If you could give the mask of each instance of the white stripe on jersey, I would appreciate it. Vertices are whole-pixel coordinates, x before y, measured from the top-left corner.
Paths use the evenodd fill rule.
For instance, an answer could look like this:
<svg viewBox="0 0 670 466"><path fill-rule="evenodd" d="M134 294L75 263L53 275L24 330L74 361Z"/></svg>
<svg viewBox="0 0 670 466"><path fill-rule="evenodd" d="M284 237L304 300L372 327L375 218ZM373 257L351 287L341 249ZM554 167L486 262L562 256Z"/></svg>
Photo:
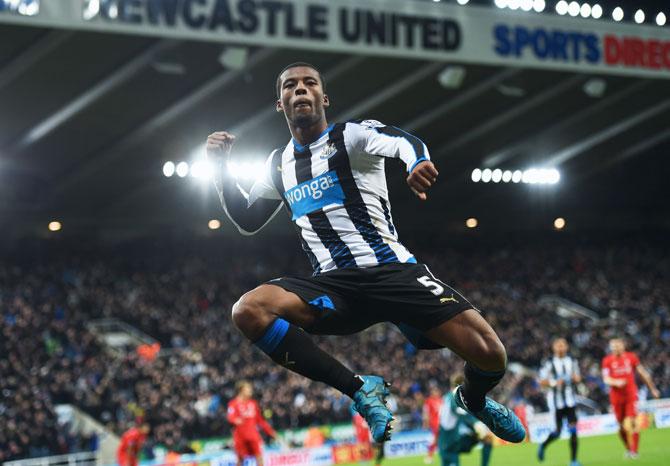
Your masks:
<svg viewBox="0 0 670 466"><path fill-rule="evenodd" d="M576 407L576 391L572 377L579 374L579 366L576 360L568 356L561 358L554 356L545 362L542 367L540 373L540 379L549 380L553 385L559 380L563 380L563 386L559 388L559 386L549 387L547 393L547 403L551 411L560 409Z"/></svg>
<svg viewBox="0 0 670 466"><path fill-rule="evenodd" d="M384 157L399 158L406 162L408 169L422 160L429 160L429 155L425 145L418 139L400 130L369 120L365 122L333 125L312 144L301 148L291 140L281 153L281 163L279 167L268 161L262 181L257 182L252 189L254 199L282 197L291 214L305 244L319 263L317 273L344 267L370 267L385 263L416 262L413 256L398 240L397 231L390 224L390 207L386 183ZM274 184L273 169L281 171L281 187ZM386 213L381 200L386 204Z"/></svg>

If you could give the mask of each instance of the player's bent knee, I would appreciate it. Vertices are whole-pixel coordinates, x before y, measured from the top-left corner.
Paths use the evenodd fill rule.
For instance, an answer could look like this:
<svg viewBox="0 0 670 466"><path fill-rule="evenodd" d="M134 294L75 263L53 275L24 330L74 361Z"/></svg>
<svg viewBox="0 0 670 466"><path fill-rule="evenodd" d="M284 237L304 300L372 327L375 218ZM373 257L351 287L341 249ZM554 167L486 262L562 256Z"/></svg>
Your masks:
<svg viewBox="0 0 670 466"><path fill-rule="evenodd" d="M482 343L477 360L477 367L482 370L496 372L505 370L507 365L507 356L505 348L495 333L490 336L485 336Z"/></svg>
<svg viewBox="0 0 670 466"><path fill-rule="evenodd" d="M271 310L270 301L265 294L263 288L260 287L246 293L233 305L232 312L232 319L235 325L244 333L249 337L259 337L267 326L274 320L274 316Z"/></svg>

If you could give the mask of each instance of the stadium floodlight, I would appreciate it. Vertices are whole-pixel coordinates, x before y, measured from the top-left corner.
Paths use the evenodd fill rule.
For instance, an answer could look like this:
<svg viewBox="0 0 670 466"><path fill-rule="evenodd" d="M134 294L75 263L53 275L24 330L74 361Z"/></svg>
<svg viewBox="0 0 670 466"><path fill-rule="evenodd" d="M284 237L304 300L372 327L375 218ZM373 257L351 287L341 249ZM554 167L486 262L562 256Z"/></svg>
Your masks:
<svg viewBox="0 0 670 466"><path fill-rule="evenodd" d="M89 0L86 4L84 9L82 13L82 16L84 20L88 21L92 19L97 16L100 11L100 0Z"/></svg>
<svg viewBox="0 0 670 466"><path fill-rule="evenodd" d="M487 183L491 181L492 175L492 171L489 169L484 169L482 172L481 182Z"/></svg>
<svg viewBox="0 0 670 466"><path fill-rule="evenodd" d="M518 183L522 181L523 172L521 170L517 170L513 172L512 177L511 179L513 183Z"/></svg>
<svg viewBox="0 0 670 466"><path fill-rule="evenodd" d="M183 178L187 176L189 172L189 164L186 162L182 161L177 164L176 169L176 174L181 178Z"/></svg>
<svg viewBox="0 0 670 466"><path fill-rule="evenodd" d="M469 1L469 0L457 0L457 3L460 5L465 5L470 2Z"/></svg>
<svg viewBox="0 0 670 466"><path fill-rule="evenodd" d="M62 223L58 221L51 221L48 225L48 229L53 232L60 231L62 228Z"/></svg>
<svg viewBox="0 0 670 466"><path fill-rule="evenodd" d="M557 184L560 180L560 172L556 169L547 169L549 170L545 170L545 175L544 179L547 184Z"/></svg>
<svg viewBox="0 0 670 466"><path fill-rule="evenodd" d="M210 163L206 160L198 160L192 164L190 172L192 177L197 179L201 179L207 181L211 179L213 175L213 168Z"/></svg>
<svg viewBox="0 0 670 466"><path fill-rule="evenodd" d="M568 5L567 1L563 0L560 0L556 5L555 10L556 8L556 12L560 15L564 15L567 14L568 10Z"/></svg>
<svg viewBox="0 0 670 466"><path fill-rule="evenodd" d="M34 16L39 13L39 0L33 0L25 1L21 2L18 6L17 12L21 15L26 16Z"/></svg>
<svg viewBox="0 0 670 466"><path fill-rule="evenodd" d="M614 21L619 22L623 20L624 16L624 12L622 8L621 7L617 7L613 10L612 15L612 17Z"/></svg>
<svg viewBox="0 0 670 466"><path fill-rule="evenodd" d="M583 3L580 9L580 14L583 18L587 18L590 16L591 16L592 9L590 5L587 3Z"/></svg>
<svg viewBox="0 0 670 466"><path fill-rule="evenodd" d="M494 2L496 7L503 9L508 7L508 0L495 0Z"/></svg>
<svg viewBox="0 0 670 466"><path fill-rule="evenodd" d="M505 170L502 175L502 181L505 183L509 183L512 179L512 172L509 170Z"/></svg>
<svg viewBox="0 0 670 466"><path fill-rule="evenodd" d="M491 180L495 183L499 183L502 179L502 170L500 169L496 169L492 171L492 176Z"/></svg>
<svg viewBox="0 0 670 466"><path fill-rule="evenodd" d="M577 17L579 15L581 8L580 4L576 1L573 1L569 3L568 8L568 14L573 17Z"/></svg>
<svg viewBox="0 0 670 466"><path fill-rule="evenodd" d="M660 11L656 17L656 24L659 26L663 26L666 24L667 20L665 13L661 12Z"/></svg>
<svg viewBox="0 0 670 466"><path fill-rule="evenodd" d="M512 10L516 10L520 8L520 6L521 0L508 0L508 8Z"/></svg>
<svg viewBox="0 0 670 466"><path fill-rule="evenodd" d="M164 176L169 178L173 176L175 172L175 165L172 161L168 161L163 165L163 169L162 169Z"/></svg>
<svg viewBox="0 0 670 466"><path fill-rule="evenodd" d="M477 227L478 225L478 221L476 218L472 217L470 218L468 218L465 223L468 228L472 229Z"/></svg>
<svg viewBox="0 0 670 466"><path fill-rule="evenodd" d="M602 17L603 11L602 7L598 4L595 4L591 9L591 16L595 19L599 19Z"/></svg>
<svg viewBox="0 0 670 466"><path fill-rule="evenodd" d="M635 14L634 17L635 22L638 24L640 24L644 22L645 20L645 14L643 10L642 9L638 9Z"/></svg>
<svg viewBox="0 0 670 466"><path fill-rule="evenodd" d="M533 0L520 0L520 9L527 12L532 10L533 8Z"/></svg>
<svg viewBox="0 0 670 466"><path fill-rule="evenodd" d="M473 182L478 182L481 180L482 176L482 170L478 168L477 168L472 171L471 178Z"/></svg>
<svg viewBox="0 0 670 466"><path fill-rule="evenodd" d="M559 217L555 219L553 223L554 227L556 230L560 230L564 228L566 224L565 218Z"/></svg>
<svg viewBox="0 0 670 466"><path fill-rule="evenodd" d="M544 11L546 7L546 3L545 0L534 0L533 5L534 12L535 11L539 13Z"/></svg>
<svg viewBox="0 0 670 466"><path fill-rule="evenodd" d="M208 228L211 230L215 230L220 228L221 226L221 222L217 219L210 219L208 223Z"/></svg>

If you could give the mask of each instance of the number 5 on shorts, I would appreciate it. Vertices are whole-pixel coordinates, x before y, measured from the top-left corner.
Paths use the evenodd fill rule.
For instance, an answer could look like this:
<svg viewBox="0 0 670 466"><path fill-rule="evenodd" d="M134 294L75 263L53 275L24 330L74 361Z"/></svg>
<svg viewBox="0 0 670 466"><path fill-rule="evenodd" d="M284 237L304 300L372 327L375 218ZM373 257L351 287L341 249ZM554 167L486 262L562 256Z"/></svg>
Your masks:
<svg viewBox="0 0 670 466"><path fill-rule="evenodd" d="M441 295L444 291L444 287L432 280L430 276L425 275L417 278L416 280L431 291L431 293L437 296Z"/></svg>

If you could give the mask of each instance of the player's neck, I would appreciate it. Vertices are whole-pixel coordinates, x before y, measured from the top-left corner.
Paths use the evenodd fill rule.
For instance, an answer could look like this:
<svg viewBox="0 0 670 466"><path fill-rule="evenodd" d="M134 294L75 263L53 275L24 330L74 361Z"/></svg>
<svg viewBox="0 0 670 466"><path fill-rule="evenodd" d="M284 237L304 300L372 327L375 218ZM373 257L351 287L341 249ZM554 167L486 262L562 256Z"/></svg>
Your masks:
<svg viewBox="0 0 670 466"><path fill-rule="evenodd" d="M328 123L325 117L309 127L300 127L289 124L289 128L293 138L296 142L302 146L308 145L319 139L326 131L328 127Z"/></svg>

